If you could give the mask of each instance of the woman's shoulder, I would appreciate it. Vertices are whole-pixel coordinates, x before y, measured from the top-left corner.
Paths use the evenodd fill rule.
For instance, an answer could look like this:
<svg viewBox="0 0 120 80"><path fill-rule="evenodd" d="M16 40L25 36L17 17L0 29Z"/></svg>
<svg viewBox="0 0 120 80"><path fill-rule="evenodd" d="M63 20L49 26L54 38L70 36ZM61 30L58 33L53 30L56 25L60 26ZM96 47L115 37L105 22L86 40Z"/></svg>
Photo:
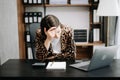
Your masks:
<svg viewBox="0 0 120 80"><path fill-rule="evenodd" d="M73 28L71 26L63 24L61 24L62 31L63 29L64 31L69 32L73 31Z"/></svg>
<svg viewBox="0 0 120 80"><path fill-rule="evenodd" d="M39 27L36 31L36 35L40 37L41 35L41 29Z"/></svg>
<svg viewBox="0 0 120 80"><path fill-rule="evenodd" d="M36 33L40 33L41 31L41 29L39 27L36 31Z"/></svg>

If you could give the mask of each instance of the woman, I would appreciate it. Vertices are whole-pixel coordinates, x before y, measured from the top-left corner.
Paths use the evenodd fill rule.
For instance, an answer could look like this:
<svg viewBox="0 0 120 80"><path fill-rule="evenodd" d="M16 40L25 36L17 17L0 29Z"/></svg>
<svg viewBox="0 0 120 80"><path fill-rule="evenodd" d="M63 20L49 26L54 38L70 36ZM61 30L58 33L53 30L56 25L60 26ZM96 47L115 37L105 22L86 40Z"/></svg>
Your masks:
<svg viewBox="0 0 120 80"><path fill-rule="evenodd" d="M41 61L57 61L55 60L63 61L67 61L74 62L75 60L75 47L72 35L72 30L71 28L64 25L60 23L57 17L53 15L49 15L45 16L41 21L41 24L40 25L41 29L38 29L36 33L35 45L36 47L36 58Z"/></svg>

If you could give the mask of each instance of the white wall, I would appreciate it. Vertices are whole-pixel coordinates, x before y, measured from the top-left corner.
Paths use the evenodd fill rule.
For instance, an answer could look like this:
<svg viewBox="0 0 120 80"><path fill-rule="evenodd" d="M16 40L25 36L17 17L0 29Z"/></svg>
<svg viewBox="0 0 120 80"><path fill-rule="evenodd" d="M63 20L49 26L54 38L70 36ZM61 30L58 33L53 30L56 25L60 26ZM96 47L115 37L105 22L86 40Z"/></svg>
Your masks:
<svg viewBox="0 0 120 80"><path fill-rule="evenodd" d="M17 16L17 3L16 5L17 1L15 0L0 0L0 60L1 64L8 60L9 59L15 59L19 58L19 53L18 42L19 44L18 39L18 31Z"/></svg>
<svg viewBox="0 0 120 80"><path fill-rule="evenodd" d="M61 23L66 24L70 26L74 29L87 28L89 28L89 8L87 7L47 7L46 10L46 14L52 14L58 17L61 22ZM43 11L43 8L41 7L26 7L26 12L31 12L29 11L33 12L36 12Z"/></svg>

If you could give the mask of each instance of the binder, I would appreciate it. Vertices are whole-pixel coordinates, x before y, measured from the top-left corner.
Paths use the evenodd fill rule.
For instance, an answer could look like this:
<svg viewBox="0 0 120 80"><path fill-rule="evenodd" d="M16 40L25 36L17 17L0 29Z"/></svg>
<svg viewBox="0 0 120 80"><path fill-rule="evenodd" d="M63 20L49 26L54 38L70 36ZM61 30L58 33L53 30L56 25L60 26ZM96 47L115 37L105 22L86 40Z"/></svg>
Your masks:
<svg viewBox="0 0 120 80"><path fill-rule="evenodd" d="M33 0L33 4L37 4L37 0Z"/></svg>
<svg viewBox="0 0 120 80"><path fill-rule="evenodd" d="M23 4L28 4L28 0L23 0Z"/></svg>
<svg viewBox="0 0 120 80"><path fill-rule="evenodd" d="M33 15L33 23L37 23L38 21L37 16L37 12L34 12Z"/></svg>
<svg viewBox="0 0 120 80"><path fill-rule="evenodd" d="M29 23L29 22L28 18L29 14L30 13L26 12L24 14L24 23Z"/></svg>
<svg viewBox="0 0 120 80"><path fill-rule="evenodd" d="M26 31L26 42L30 42L30 32L28 31Z"/></svg>
<svg viewBox="0 0 120 80"><path fill-rule="evenodd" d="M39 24L41 22L42 16L42 12L38 12L37 14L37 18L39 20L37 20Z"/></svg>
<svg viewBox="0 0 120 80"><path fill-rule="evenodd" d="M38 0L37 3L38 4L42 4L43 2L43 0Z"/></svg>
<svg viewBox="0 0 120 80"><path fill-rule="evenodd" d="M30 47L27 48L28 54L28 59L33 59L32 52Z"/></svg>
<svg viewBox="0 0 120 80"><path fill-rule="evenodd" d="M93 29L94 32L93 37L94 41L100 41L100 29L98 28Z"/></svg>
<svg viewBox="0 0 120 80"><path fill-rule="evenodd" d="M31 12L29 12L29 23L33 23L33 13Z"/></svg>
<svg viewBox="0 0 120 80"><path fill-rule="evenodd" d="M33 1L31 0L29 0L28 4L33 4Z"/></svg>
<svg viewBox="0 0 120 80"><path fill-rule="evenodd" d="M94 33L92 28L89 32L89 42L92 43L93 41L93 35Z"/></svg>

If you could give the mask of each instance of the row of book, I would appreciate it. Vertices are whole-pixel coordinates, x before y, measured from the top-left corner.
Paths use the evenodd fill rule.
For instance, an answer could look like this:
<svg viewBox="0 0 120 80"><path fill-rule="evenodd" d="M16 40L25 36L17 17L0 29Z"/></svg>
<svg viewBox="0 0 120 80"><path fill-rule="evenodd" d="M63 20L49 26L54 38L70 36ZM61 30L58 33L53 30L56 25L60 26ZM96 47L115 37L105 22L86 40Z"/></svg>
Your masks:
<svg viewBox="0 0 120 80"><path fill-rule="evenodd" d="M49 4L89 4L89 0L48 0L49 2ZM98 0L93 0L93 3L98 3L100 1Z"/></svg>
<svg viewBox="0 0 120 80"><path fill-rule="evenodd" d="M51 4L68 4L68 0L23 0L23 3L26 4L43 4L43 2ZM73 4L88 4L88 0L70 0L70 3Z"/></svg>
<svg viewBox="0 0 120 80"><path fill-rule="evenodd" d="M74 38L75 42L88 42L89 38L88 36L90 35L94 36L91 38L93 38L93 42L100 41L100 29L99 28L95 28L94 27L93 32L92 34L88 34L89 31L86 29L75 29L74 32Z"/></svg>
<svg viewBox="0 0 120 80"><path fill-rule="evenodd" d="M43 2L43 0L23 0L23 4L42 4Z"/></svg>
<svg viewBox="0 0 120 80"><path fill-rule="evenodd" d="M42 3L51 4L89 4L89 0L23 0L23 3L26 4L44 4ZM96 3L100 0L94 0L94 3Z"/></svg>
<svg viewBox="0 0 120 80"><path fill-rule="evenodd" d="M87 38L88 40L87 35L87 29L75 29L74 32L74 38L75 42L87 42Z"/></svg>
<svg viewBox="0 0 120 80"><path fill-rule="evenodd" d="M47 3L48 4L69 4L67 3L72 4L88 4L89 2L89 0L23 0L23 3L26 4L43 4L43 2ZM97 2L99 0L94 0L94 2Z"/></svg>
<svg viewBox="0 0 120 80"><path fill-rule="evenodd" d="M24 15L24 23L40 23L42 18L42 12L25 12Z"/></svg>

